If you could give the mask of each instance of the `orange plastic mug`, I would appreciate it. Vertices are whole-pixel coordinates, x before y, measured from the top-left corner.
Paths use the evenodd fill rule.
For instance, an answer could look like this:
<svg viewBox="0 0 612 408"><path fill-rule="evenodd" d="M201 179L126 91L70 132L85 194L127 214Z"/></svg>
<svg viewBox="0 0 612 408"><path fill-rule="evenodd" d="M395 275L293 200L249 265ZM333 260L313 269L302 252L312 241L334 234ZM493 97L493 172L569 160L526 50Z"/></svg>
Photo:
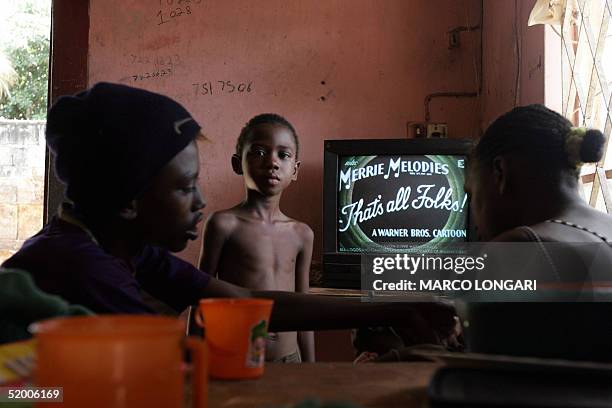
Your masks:
<svg viewBox="0 0 612 408"><path fill-rule="evenodd" d="M210 361L209 370L211 377L221 379L245 379L261 377L264 370L266 340L268 324L273 304L273 300L252 298L238 299L217 298L200 300L195 319L197 323L205 329L206 340L209 346L210 354Z"/></svg>
<svg viewBox="0 0 612 408"><path fill-rule="evenodd" d="M183 325L178 319L153 316L94 316L52 319L36 323L30 327L37 340L37 366L33 377L38 387L63 387L63 403L41 403L40 407L80 408L84 407L117 408L163 407L178 408L184 406L184 382L183 357L184 345L191 350L194 363L192 378L194 407L201 408L207 407L207 366L206 361L207 349L204 341L194 338L184 338Z"/></svg>

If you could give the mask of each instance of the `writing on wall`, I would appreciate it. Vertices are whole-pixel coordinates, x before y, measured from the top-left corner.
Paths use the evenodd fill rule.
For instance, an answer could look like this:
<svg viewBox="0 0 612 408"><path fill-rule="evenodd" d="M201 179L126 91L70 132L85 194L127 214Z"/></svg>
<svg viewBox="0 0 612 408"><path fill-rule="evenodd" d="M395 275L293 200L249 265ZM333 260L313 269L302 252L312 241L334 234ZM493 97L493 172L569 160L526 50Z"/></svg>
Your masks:
<svg viewBox="0 0 612 408"><path fill-rule="evenodd" d="M216 81L210 81L199 83L193 83L192 85L194 90L195 96L209 96L222 94L226 93L229 94L238 93L236 94L249 93L253 91L253 85L252 81L246 82L237 82L229 80L220 80Z"/></svg>
<svg viewBox="0 0 612 408"><path fill-rule="evenodd" d="M157 19L156 18L157 25L162 25L178 18L183 18L192 14L192 8L197 5L202 3L202 0L159 0L159 8L156 15Z"/></svg>

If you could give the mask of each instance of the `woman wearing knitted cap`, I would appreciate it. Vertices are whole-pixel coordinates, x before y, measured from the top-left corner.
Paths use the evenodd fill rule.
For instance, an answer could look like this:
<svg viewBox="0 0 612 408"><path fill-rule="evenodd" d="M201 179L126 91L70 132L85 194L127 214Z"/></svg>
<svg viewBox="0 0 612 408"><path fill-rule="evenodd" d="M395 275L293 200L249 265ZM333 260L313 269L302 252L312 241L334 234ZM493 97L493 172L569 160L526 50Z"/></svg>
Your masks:
<svg viewBox="0 0 612 408"><path fill-rule="evenodd" d="M569 121L557 113L541 105L531 105L514 109L492 122L472 153L466 189L471 196L471 205L480 240L503 242L534 242L536 248L544 253L546 269L554 270L557 279L561 279L583 292L548 292L555 298L580 293L583 298L594 295L585 279L595 276L611 281L609 268L594 269L593 258L585 255L595 253L600 265L609 265L612 260L612 217L588 206L579 193L578 177L582 163L601 161L605 144L604 134L597 130L572 127ZM492 353L593 360L611 360L612 325L609 320L612 303L587 301L573 302L543 302L536 293L529 303L474 303L468 305L468 346L472 351ZM529 269L527 273L536 273L542 270Z"/></svg>
<svg viewBox="0 0 612 408"><path fill-rule="evenodd" d="M203 297L267 297L275 300L270 329L281 331L350 327L372 324L396 324L409 325L422 335L423 342L435 341L439 332L450 332L454 325L452 308L438 303L420 304L376 304L283 292L255 292L216 279L169 253L183 250L189 240L195 239L205 202L198 185L199 162L196 138L200 133L200 126L182 106L170 98L143 90L116 84L101 83L78 95L60 98L50 109L47 122L47 143L55 155L56 173L66 185L66 196L72 203L63 205L58 215L3 265L28 271L42 290L62 297L71 303L83 305L98 313L151 313L155 311L143 300L143 290L179 312ZM438 331L431 330L434 322Z"/></svg>

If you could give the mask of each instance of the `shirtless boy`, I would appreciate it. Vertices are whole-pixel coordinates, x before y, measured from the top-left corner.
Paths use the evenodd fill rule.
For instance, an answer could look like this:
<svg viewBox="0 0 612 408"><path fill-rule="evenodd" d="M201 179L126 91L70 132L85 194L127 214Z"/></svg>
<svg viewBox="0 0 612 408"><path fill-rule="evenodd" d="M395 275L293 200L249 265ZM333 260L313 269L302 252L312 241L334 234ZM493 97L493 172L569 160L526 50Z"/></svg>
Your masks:
<svg viewBox="0 0 612 408"><path fill-rule="evenodd" d="M279 204L283 192L297 177L299 167L298 154L299 147L297 135L292 125L284 118L275 114L261 114L251 119L242 130L237 142L236 151L231 160L233 170L244 177L246 196L243 202L231 208L214 213L209 218L204 236L203 255L200 268L231 283L257 290L277 290L307 292L309 288L309 273L313 243L313 233L310 227L287 216L281 212ZM268 339L266 357L267 361L298 362L314 362L314 332L286 332L281 333L271 333Z"/></svg>

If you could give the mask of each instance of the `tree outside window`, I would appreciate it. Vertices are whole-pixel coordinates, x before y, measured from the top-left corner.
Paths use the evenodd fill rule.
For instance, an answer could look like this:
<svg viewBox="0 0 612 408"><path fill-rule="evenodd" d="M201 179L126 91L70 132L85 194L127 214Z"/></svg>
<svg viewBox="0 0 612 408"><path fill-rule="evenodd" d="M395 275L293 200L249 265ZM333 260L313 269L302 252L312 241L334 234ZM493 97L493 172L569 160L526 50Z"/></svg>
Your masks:
<svg viewBox="0 0 612 408"><path fill-rule="evenodd" d="M40 229L43 219L43 208L45 161L45 147L44 130L47 105L48 73L51 0L20 0L16 1L3 2L0 11L0 263L16 251L25 240Z"/></svg>

